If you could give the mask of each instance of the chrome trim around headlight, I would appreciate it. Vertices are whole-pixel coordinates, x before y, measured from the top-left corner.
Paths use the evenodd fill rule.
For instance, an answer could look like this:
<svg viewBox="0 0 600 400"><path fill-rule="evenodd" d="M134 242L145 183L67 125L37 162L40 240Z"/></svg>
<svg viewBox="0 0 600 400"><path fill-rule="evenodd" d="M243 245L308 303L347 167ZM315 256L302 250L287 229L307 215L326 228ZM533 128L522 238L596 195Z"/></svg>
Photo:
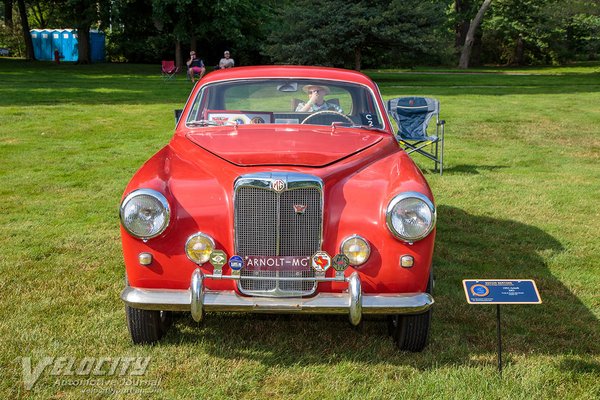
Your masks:
<svg viewBox="0 0 600 400"><path fill-rule="evenodd" d="M352 239L358 238L365 242L366 245L368 250L368 255L365 260L361 263L359 264L349 264L356 267L364 264L370 257L371 251L371 247L369 241L363 237L357 234L354 234L348 237L347 237L343 240L342 241L340 245L340 253L346 255L343 251L344 246L346 242Z"/></svg>
<svg viewBox="0 0 600 400"><path fill-rule="evenodd" d="M166 230L170 223L170 209L169 204L165 196L161 193L155 190L142 188L135 190L126 196L121 203L120 208L120 218L121 224L128 233L134 237L141 239L146 240L156 237L160 235ZM133 198L140 195L147 195L153 197L159 201L165 210L166 216L165 223L158 232L152 235L148 236L140 236L130 231L126 225L123 220L124 206Z"/></svg>
<svg viewBox="0 0 600 400"><path fill-rule="evenodd" d="M184 246L184 250L188 259L194 263L200 265L202 265L195 262L197 261L192 259L187 251L187 248L190 241L194 238L198 236L208 239L211 244L213 248L213 251L216 247L216 245L214 239L210 236L202 232L196 232L188 237Z"/></svg>
<svg viewBox="0 0 600 400"><path fill-rule="evenodd" d="M391 233L397 238L405 241L411 243L422 239L429 235L435 226L437 217L436 209L432 201L428 197L421 193L417 192L404 192L395 196L390 202L386 210L386 224ZM416 198L424 202L429 208L432 214L432 219L431 224L425 233L417 237L409 238L402 237L394 228L391 218L392 212L395 206L402 200L406 199L409 198Z"/></svg>

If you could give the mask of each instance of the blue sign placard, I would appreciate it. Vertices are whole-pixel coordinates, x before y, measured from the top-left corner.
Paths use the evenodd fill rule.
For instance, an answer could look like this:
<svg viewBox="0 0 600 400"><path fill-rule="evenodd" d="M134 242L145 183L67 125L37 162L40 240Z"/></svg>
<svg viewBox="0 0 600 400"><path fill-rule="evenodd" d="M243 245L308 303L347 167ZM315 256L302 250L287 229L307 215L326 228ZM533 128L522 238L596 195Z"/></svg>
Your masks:
<svg viewBox="0 0 600 400"><path fill-rule="evenodd" d="M529 279L525 280L497 279L482 280L471 279L467 280L463 280L463 284L468 304L541 304L542 301L534 281Z"/></svg>

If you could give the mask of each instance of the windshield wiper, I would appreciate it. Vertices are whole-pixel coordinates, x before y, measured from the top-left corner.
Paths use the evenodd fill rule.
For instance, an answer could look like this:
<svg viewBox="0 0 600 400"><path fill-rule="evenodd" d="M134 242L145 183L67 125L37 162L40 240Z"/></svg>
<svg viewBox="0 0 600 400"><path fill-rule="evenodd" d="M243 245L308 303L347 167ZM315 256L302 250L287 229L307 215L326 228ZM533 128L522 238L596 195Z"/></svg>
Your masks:
<svg viewBox="0 0 600 400"><path fill-rule="evenodd" d="M187 125L194 126L218 126L219 124L215 121L206 120L202 119L204 120L198 120L192 121L187 123Z"/></svg>
<svg viewBox="0 0 600 400"><path fill-rule="evenodd" d="M365 129L373 131L386 132L384 129L367 125L358 124L354 124L348 127L352 128L356 128Z"/></svg>
<svg viewBox="0 0 600 400"><path fill-rule="evenodd" d="M237 130L237 122L233 121L225 121L221 122L221 121L208 120L202 119L203 120L198 120L187 122L187 125L192 126L225 126L227 125L231 126L235 126Z"/></svg>

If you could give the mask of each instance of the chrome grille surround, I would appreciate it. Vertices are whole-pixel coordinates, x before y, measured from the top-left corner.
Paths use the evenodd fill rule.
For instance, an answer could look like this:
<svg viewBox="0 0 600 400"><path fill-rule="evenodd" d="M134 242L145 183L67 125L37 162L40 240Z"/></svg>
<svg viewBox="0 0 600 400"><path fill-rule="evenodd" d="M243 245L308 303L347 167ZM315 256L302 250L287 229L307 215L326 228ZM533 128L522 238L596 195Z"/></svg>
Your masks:
<svg viewBox="0 0 600 400"><path fill-rule="evenodd" d="M234 183L234 220L235 252L241 256L290 256L309 257L321 248L323 217L323 183L321 179L313 175L294 173L273 172L242 175ZM311 295L315 292L317 284L314 280L281 280L277 278L314 278L314 273L309 263L308 267L300 267L293 269L254 270L245 266L237 286L243 294L255 296L282 297L295 297ZM298 205L307 207L301 212L297 211ZM252 275L253 279L243 279Z"/></svg>

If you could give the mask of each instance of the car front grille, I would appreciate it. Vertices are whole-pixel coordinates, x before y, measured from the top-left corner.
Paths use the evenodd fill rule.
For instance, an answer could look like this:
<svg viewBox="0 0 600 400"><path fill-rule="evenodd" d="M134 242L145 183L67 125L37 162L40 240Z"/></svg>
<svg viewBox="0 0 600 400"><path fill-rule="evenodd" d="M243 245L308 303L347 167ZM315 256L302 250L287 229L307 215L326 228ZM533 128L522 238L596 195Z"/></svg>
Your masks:
<svg viewBox="0 0 600 400"><path fill-rule="evenodd" d="M284 256L309 257L321 248L323 200L322 183L320 179L311 175L300 174L264 173L241 176L236 182L234 203L235 213L235 237L237 254L241 256ZM303 296L311 294L316 290L316 282L310 278L314 278L314 272L308 263L303 266L289 267L256 268L246 265L242 271L239 286L241 292L248 295L282 297ZM275 181L282 185L276 191L273 187ZM295 278L288 281L284 278Z"/></svg>

